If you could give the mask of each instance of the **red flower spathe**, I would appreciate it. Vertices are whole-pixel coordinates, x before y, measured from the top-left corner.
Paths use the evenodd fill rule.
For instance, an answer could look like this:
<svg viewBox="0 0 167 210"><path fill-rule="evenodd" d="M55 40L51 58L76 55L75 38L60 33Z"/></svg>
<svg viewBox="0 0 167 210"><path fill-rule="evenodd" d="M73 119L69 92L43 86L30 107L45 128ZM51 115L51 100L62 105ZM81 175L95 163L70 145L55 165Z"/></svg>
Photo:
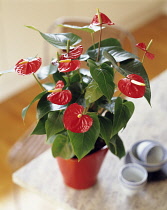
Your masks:
<svg viewBox="0 0 167 210"><path fill-rule="evenodd" d="M72 98L72 96L71 91L67 90L62 90L62 89L64 86L64 82L60 80L56 83L55 89L51 91L48 92L53 92L47 96L47 100L48 100L53 103L59 105L64 105L70 102Z"/></svg>
<svg viewBox="0 0 167 210"><path fill-rule="evenodd" d="M72 49L67 53L63 54L60 59L60 60L63 59L75 59L79 57L82 53L83 52L83 48L82 45L80 45Z"/></svg>
<svg viewBox="0 0 167 210"><path fill-rule="evenodd" d="M80 45L76 47L71 50L67 53L61 55L59 59L60 60L53 60L52 63L54 65L58 65L58 70L61 72L65 72L63 73L70 72L76 70L80 68L81 64L79 60L74 60L72 59L77 59L82 53L83 52L83 48L82 45Z"/></svg>
<svg viewBox="0 0 167 210"><path fill-rule="evenodd" d="M93 119L88 115L84 115L83 112L84 111L84 107L76 103L74 103L69 106L64 113L63 122L66 129L76 133L83 133L88 131L92 125L93 123Z"/></svg>
<svg viewBox="0 0 167 210"><path fill-rule="evenodd" d="M42 61L43 60L39 57L34 57L36 58L32 58L22 59L18 61L14 68L16 72L20 75L28 75L34 73L40 68Z"/></svg>
<svg viewBox="0 0 167 210"><path fill-rule="evenodd" d="M105 24L108 25L114 25L114 23L103 13L99 12L95 15L94 16L92 20L90 25L94 25L97 26ZM100 14L100 18L99 16Z"/></svg>
<svg viewBox="0 0 167 210"><path fill-rule="evenodd" d="M150 59L154 59L155 55L147 51L145 43L140 43L136 44L136 46L137 47L142 50L145 51L145 55Z"/></svg>
<svg viewBox="0 0 167 210"><path fill-rule="evenodd" d="M121 92L125 95L132 98L139 98L144 96L145 92L145 87L144 80L141 76L134 74L129 74L131 75L127 75L127 77L122 79L118 82L118 87Z"/></svg>
<svg viewBox="0 0 167 210"><path fill-rule="evenodd" d="M69 72L76 70L80 68L80 64L81 65L79 60L64 59L59 61L59 64L58 68L59 72L66 72L64 73Z"/></svg>

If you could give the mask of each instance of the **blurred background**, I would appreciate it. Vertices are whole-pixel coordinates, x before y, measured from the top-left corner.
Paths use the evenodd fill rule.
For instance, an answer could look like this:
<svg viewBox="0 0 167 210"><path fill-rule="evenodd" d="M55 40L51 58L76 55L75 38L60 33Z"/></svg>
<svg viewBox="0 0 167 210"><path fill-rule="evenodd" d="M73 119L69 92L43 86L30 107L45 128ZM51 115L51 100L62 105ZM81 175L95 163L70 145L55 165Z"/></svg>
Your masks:
<svg viewBox="0 0 167 210"><path fill-rule="evenodd" d="M25 27L25 25L33 25L42 32L46 33L55 20L62 16L75 16L92 18L96 12L96 8L99 8L101 12L105 13L115 24L124 28L132 33L138 42L145 42L147 45L152 38L153 44L150 49L155 55L154 61L145 62L146 68L149 72L148 74L151 79L166 69L166 50L167 42L166 38L167 32L167 0L60 0L0 0L0 72L5 70L12 69L20 58L32 57L36 55L43 58L45 53L44 42L38 33ZM17 141L32 124L35 120L34 107L30 110L24 125L21 118L21 111L34 97L40 91L36 85L32 76L19 76L16 74L10 73L0 77L0 132L1 130L0 140L0 209L16 209L13 204L13 187L11 178L12 170L8 161L8 152ZM51 55L53 58L55 55L54 47L50 45ZM27 209L24 206L23 210ZM141 55L139 51L139 56Z"/></svg>

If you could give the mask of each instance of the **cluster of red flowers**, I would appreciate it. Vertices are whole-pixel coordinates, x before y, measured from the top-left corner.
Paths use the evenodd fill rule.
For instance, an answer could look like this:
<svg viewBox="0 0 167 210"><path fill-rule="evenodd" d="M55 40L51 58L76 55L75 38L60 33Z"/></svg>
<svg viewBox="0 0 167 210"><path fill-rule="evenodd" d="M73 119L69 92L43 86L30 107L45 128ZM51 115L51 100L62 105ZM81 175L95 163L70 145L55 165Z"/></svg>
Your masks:
<svg viewBox="0 0 167 210"><path fill-rule="evenodd" d="M76 103L75 103L68 106L64 113L63 122L66 129L78 133L83 133L89 130L93 123L93 119L88 115L84 114L84 107ZM145 87L144 80L141 76L134 74L130 74L125 78L121 79L118 83L118 87L120 91L128 97L137 98L144 96L145 92ZM78 59L83 51L83 47L80 45L76 47L61 55L56 59L52 61L52 65L58 65L58 71L65 73L69 72L74 71L80 68L80 62ZM52 92L46 97L49 101L55 104L62 105L68 104L72 98L72 94L70 90L63 89L64 87L64 81L58 81L54 89L48 92ZM15 67L15 71L19 74L23 75L27 75L36 72L40 68L41 64L41 58L37 57L29 59L22 59L17 63ZM115 25L105 14L99 12L94 16L90 25L98 25L102 26L104 24L111 25ZM148 52L144 43L140 43L136 45L136 46L143 50L148 58L153 59L154 55Z"/></svg>

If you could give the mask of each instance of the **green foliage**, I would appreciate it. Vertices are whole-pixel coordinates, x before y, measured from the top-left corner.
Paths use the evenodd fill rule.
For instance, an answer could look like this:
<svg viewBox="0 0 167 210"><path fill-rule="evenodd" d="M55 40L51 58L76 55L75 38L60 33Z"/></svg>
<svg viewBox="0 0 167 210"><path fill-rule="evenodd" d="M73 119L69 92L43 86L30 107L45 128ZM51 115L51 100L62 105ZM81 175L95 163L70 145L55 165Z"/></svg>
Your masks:
<svg viewBox="0 0 167 210"><path fill-rule="evenodd" d="M52 111L64 110L67 106L68 105L58 105L54 104L47 100L47 95L49 94L44 94L46 95L43 95L41 99L39 101L37 105L37 119L41 119L43 117L48 113Z"/></svg>
<svg viewBox="0 0 167 210"><path fill-rule="evenodd" d="M52 112L51 111L48 115L48 117L46 121L45 126L47 137L48 138L49 138L54 135L64 130L64 126L62 120L63 116L62 112L56 111Z"/></svg>
<svg viewBox="0 0 167 210"><path fill-rule="evenodd" d="M143 65L139 60L135 59L128 59L124 61L120 62L120 67L117 63L114 57L106 51L103 52L104 57L106 57L108 61L110 61L114 68L121 74L126 77L129 74L135 74L139 75L144 79L146 86L145 98L147 99L148 103L150 103L151 97L151 93L149 79L145 69Z"/></svg>
<svg viewBox="0 0 167 210"><path fill-rule="evenodd" d="M127 101L124 102L122 99L123 98L118 97L115 102L114 110L113 127L112 132L112 136L116 135L121 129L126 127L127 123L131 117L134 111L134 106L133 102Z"/></svg>
<svg viewBox="0 0 167 210"><path fill-rule="evenodd" d="M28 106L23 109L22 114L23 119L24 119L30 106L37 101L37 123L32 133L33 134L41 135L46 134L46 142L52 145L52 153L54 157L59 156L68 159L75 156L80 160L94 149L98 138L102 138L109 149L112 153L120 158L125 155L125 150L123 142L119 136L119 132L126 127L134 111L134 104L120 97L116 97L115 92L117 88L117 85L115 81L115 74L118 73L125 77L130 74L135 74L139 75L144 79L146 87L145 96L146 100L150 103L151 95L149 79L143 64L139 61L137 56L123 49L120 42L117 39L113 38L104 39L97 43L93 43L88 49L84 49L86 53L81 55L77 58L71 60L78 60L87 64L87 68L82 68L75 71L69 71L65 73L58 70L59 63L59 59L61 56L60 50L68 50L72 49L82 41L82 38L75 34L71 33L55 33L57 34L44 33L32 26L25 26L38 32L42 37L42 38L55 47L59 49L58 59L55 65L50 64L50 65L42 67L36 72L38 80L44 80L42 85L46 90L36 96ZM89 115L93 120L93 124L87 132L83 133L75 133L65 128L63 121L64 112L73 102L83 106L84 110L82 114ZM56 84L60 80L64 82L64 87L59 91L67 90L71 91L72 97L71 101L65 105L60 105L54 104L47 100L48 90L54 89ZM104 28L105 27L93 26L83 26L83 27L64 24L59 26L82 31L83 33L90 33L90 40L95 33ZM83 34L83 41L85 42L84 38Z"/></svg>
<svg viewBox="0 0 167 210"><path fill-rule="evenodd" d="M41 67L37 73L37 75L38 79L42 80L46 78L51 74L53 74L57 72L57 66L55 66L51 64L50 65L42 67L42 69Z"/></svg>
<svg viewBox="0 0 167 210"><path fill-rule="evenodd" d="M43 97L46 93L46 91L45 91L41 93L36 96L29 105L22 110L22 116L23 120L24 120L28 110L34 102L35 102Z"/></svg>
<svg viewBox="0 0 167 210"><path fill-rule="evenodd" d="M100 27L98 26L94 26L90 27L89 25L87 26L82 26L84 27L77 26L66 24L61 24L58 26L65 27L75 29L90 33L91 33L91 34L100 30Z"/></svg>
<svg viewBox="0 0 167 210"><path fill-rule="evenodd" d="M59 48L60 49L65 49L67 48L67 44L69 40L70 41L70 45L76 45L80 43L82 39L78 36L72 33L59 33L55 34L43 33L34 27L30 26L25 26L39 32L42 37L48 42L55 47Z"/></svg>
<svg viewBox="0 0 167 210"><path fill-rule="evenodd" d="M69 141L69 140L68 136L61 134L60 134L56 136L52 145L52 153L54 157L57 157L58 156L63 158L66 159L72 158L74 155L73 150Z"/></svg>
<svg viewBox="0 0 167 210"><path fill-rule="evenodd" d="M109 65L105 64L105 63L98 66L94 61L90 60L88 60L88 63L90 68L90 72L93 78L96 82L98 84L99 88L103 94L105 96L110 100L114 93L115 87L115 85L113 81L113 70Z"/></svg>
<svg viewBox="0 0 167 210"><path fill-rule="evenodd" d="M118 134L116 134L116 135L112 137L109 143L108 147L112 153L120 158L122 158L125 154L125 149L122 141Z"/></svg>
<svg viewBox="0 0 167 210"><path fill-rule="evenodd" d="M100 89L97 83L93 80L89 83L89 84L86 89L85 98L87 102L87 104L93 103L94 102L102 96L103 94Z"/></svg>
<svg viewBox="0 0 167 210"><path fill-rule="evenodd" d="M80 160L91 151L94 147L96 141L99 135L100 130L100 126L98 118L96 114L94 113L89 113L89 114L93 119L93 124L90 129L86 132L84 133L76 133L69 131L68 132L69 137L75 154L77 156L78 160Z"/></svg>

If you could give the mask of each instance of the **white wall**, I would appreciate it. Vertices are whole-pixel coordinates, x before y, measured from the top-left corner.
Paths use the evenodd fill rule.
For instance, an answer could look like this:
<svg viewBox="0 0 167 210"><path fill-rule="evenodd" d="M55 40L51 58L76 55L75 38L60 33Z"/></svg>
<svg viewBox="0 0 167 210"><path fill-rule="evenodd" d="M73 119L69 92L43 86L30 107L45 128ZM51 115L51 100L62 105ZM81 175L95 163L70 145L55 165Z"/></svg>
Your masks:
<svg viewBox="0 0 167 210"><path fill-rule="evenodd" d="M61 16L87 16L92 18L95 13L97 7L102 12L109 16L113 22L126 28L127 29L131 30L149 20L162 11L164 0L98 0L28 0L0 0L0 71L12 68L19 59L34 56L38 54L41 58L43 55L43 39L34 31L26 28L24 25L34 25L43 32L46 32L49 25L57 18ZM0 76L0 101L1 101L11 96L11 95L33 83L33 78L30 76L19 76L14 73L9 73L11 74Z"/></svg>

